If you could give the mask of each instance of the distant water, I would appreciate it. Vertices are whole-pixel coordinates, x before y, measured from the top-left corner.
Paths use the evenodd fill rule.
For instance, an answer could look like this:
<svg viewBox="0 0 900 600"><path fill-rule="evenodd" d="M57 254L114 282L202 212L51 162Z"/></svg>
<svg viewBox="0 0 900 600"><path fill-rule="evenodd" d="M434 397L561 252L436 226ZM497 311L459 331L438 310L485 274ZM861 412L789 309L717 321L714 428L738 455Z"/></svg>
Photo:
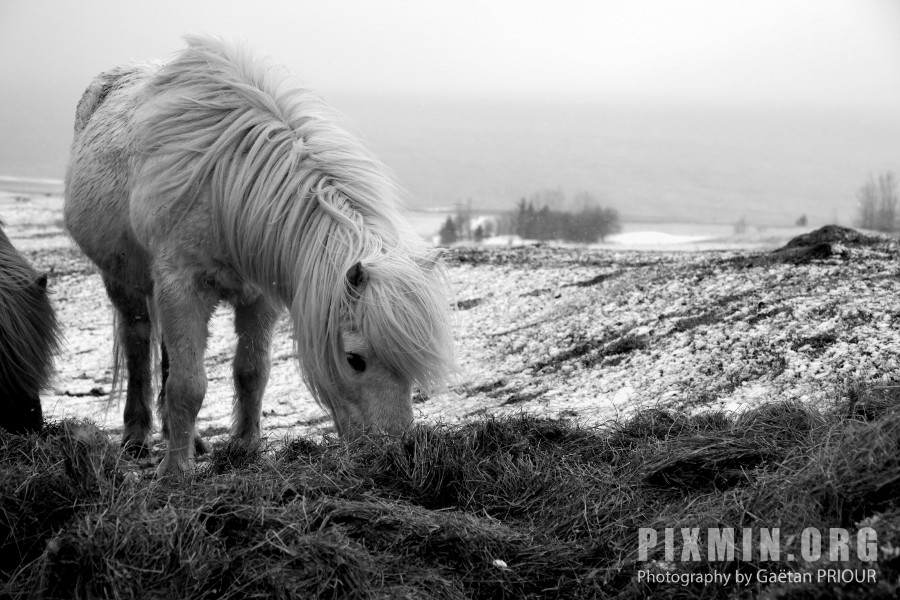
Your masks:
<svg viewBox="0 0 900 600"><path fill-rule="evenodd" d="M855 193L869 175L891 169L900 172L900 116L857 112L750 109L715 109L489 100L484 101L350 96L330 98L383 161L391 167L409 193L407 204L416 208L448 207L471 199L474 207L494 210L512 208L518 199L544 188L562 188L570 196L581 189L592 192L602 203L618 208L625 218L633 220L670 220L706 223L731 223L744 216L751 225L787 225L806 213L812 225L836 221L850 224L855 214ZM0 89L0 175L59 178L64 175L76 98L43 94L38 97Z"/></svg>

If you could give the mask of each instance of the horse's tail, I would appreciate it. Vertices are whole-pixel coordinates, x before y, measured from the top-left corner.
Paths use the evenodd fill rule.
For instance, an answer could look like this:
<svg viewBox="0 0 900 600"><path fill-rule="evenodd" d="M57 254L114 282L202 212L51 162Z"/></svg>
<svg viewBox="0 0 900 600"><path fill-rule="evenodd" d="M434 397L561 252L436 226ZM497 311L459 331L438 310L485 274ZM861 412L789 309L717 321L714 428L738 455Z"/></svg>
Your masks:
<svg viewBox="0 0 900 600"><path fill-rule="evenodd" d="M161 400L162 396L159 393L164 382L162 377L161 366L161 354L162 338L159 326L157 303L154 295L147 296L147 305L149 318L151 326L150 335L150 360L152 377L154 389L158 390L157 400ZM158 409L161 413L163 406L159 404Z"/></svg>
<svg viewBox="0 0 900 600"><path fill-rule="evenodd" d="M115 69L101 73L87 87L77 105L75 123L75 132L76 136L82 131L92 116L109 94L118 84L123 77L133 72L134 68L120 67Z"/></svg>
<svg viewBox="0 0 900 600"><path fill-rule="evenodd" d="M127 374L127 364L125 352L120 339L121 313L113 306L113 342L112 379L109 402L119 398L121 393L124 388L125 378ZM153 374L154 386L158 388L161 383L160 372L160 352L161 336L159 332L156 305L152 296L147 298L147 305L151 328L150 335L151 370Z"/></svg>
<svg viewBox="0 0 900 600"><path fill-rule="evenodd" d="M122 390L126 371L126 357L120 339L121 321L122 317L119 311L113 306L113 343L112 378L111 389L109 398L110 402L118 398Z"/></svg>

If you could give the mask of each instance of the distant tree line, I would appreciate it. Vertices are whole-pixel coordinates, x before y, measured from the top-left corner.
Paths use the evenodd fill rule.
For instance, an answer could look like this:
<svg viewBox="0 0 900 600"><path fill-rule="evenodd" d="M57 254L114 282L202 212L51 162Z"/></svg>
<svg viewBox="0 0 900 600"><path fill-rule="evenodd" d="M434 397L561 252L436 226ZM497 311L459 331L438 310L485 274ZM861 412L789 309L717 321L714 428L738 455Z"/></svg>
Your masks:
<svg viewBox="0 0 900 600"><path fill-rule="evenodd" d="M900 229L898 221L900 205L900 194L896 175L891 170L876 177L870 175L869 180L857 191L858 211L857 225L862 228L890 233L895 233Z"/></svg>
<svg viewBox="0 0 900 600"><path fill-rule="evenodd" d="M471 199L464 205L459 205L455 215L448 216L446 220L439 231L441 245L448 245L460 241L471 241L480 242L484 239L495 235L495 227L489 219L484 219L473 227L473 221L477 220L473 212Z"/></svg>
<svg viewBox="0 0 900 600"><path fill-rule="evenodd" d="M500 215L494 220L482 220L473 227L477 220L473 216L471 203L459 208L456 215L447 217L439 232L440 242L445 245L468 240L479 242L494 235L516 235L523 239L544 241L557 240L581 243L594 243L598 241L605 241L606 237L622 230L617 210L600 206L595 197L590 192L578 192L569 203L562 189L546 189L521 199L514 210Z"/></svg>
<svg viewBox="0 0 900 600"><path fill-rule="evenodd" d="M533 201L527 201L523 198L519 202L515 215L515 233L523 239L531 239L543 241L558 240L580 243L594 243L598 241L605 241L606 237L621 230L618 212L614 209L591 205L583 206L573 212L555 209L545 204L538 209Z"/></svg>
<svg viewBox="0 0 900 600"><path fill-rule="evenodd" d="M515 211L507 217L514 234L522 238L542 241L559 240L580 243L593 243L605 240L609 235L619 232L621 228L618 212L614 209L601 206L594 195L586 191L575 193L570 202L561 188L540 191L520 200Z"/></svg>

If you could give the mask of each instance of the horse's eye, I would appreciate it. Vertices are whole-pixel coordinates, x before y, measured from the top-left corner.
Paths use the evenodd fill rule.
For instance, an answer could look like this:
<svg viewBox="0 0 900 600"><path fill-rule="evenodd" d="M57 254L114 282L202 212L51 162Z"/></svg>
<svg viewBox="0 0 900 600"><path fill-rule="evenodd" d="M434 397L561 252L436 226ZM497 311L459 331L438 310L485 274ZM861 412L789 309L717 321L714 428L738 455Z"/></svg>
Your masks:
<svg viewBox="0 0 900 600"><path fill-rule="evenodd" d="M366 363L363 357L357 354L351 353L347 353L346 358L348 363L356 372L361 373L365 371L366 367Z"/></svg>

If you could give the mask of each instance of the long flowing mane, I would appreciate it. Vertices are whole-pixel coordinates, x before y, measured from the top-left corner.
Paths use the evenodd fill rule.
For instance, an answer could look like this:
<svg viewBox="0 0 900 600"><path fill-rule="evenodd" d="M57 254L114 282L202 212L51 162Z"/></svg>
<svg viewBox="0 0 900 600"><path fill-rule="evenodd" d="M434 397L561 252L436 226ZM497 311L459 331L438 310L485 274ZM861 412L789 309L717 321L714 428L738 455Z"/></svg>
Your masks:
<svg viewBox="0 0 900 600"><path fill-rule="evenodd" d="M328 404L335 382L346 375L340 345L339 320L351 318L383 362L400 375L426 389L440 388L454 364L446 273L402 217L398 207L398 190L384 168L340 125L337 116L318 97L294 83L285 70L240 48L215 38L188 37L189 47L163 66L148 80L144 92L153 98L135 113L134 182L132 193L170 203L209 201L213 226L240 275L266 289L289 307L294 322L294 342L303 375L317 401ZM346 272L359 261L368 277L360 298L347 283Z"/></svg>
<svg viewBox="0 0 900 600"><path fill-rule="evenodd" d="M46 386L52 373L52 357L59 344L60 332L54 311L43 288L36 284L39 274L14 247L3 230L4 224L0 219L0 393L12 393L7 387L37 394L40 389Z"/></svg>

